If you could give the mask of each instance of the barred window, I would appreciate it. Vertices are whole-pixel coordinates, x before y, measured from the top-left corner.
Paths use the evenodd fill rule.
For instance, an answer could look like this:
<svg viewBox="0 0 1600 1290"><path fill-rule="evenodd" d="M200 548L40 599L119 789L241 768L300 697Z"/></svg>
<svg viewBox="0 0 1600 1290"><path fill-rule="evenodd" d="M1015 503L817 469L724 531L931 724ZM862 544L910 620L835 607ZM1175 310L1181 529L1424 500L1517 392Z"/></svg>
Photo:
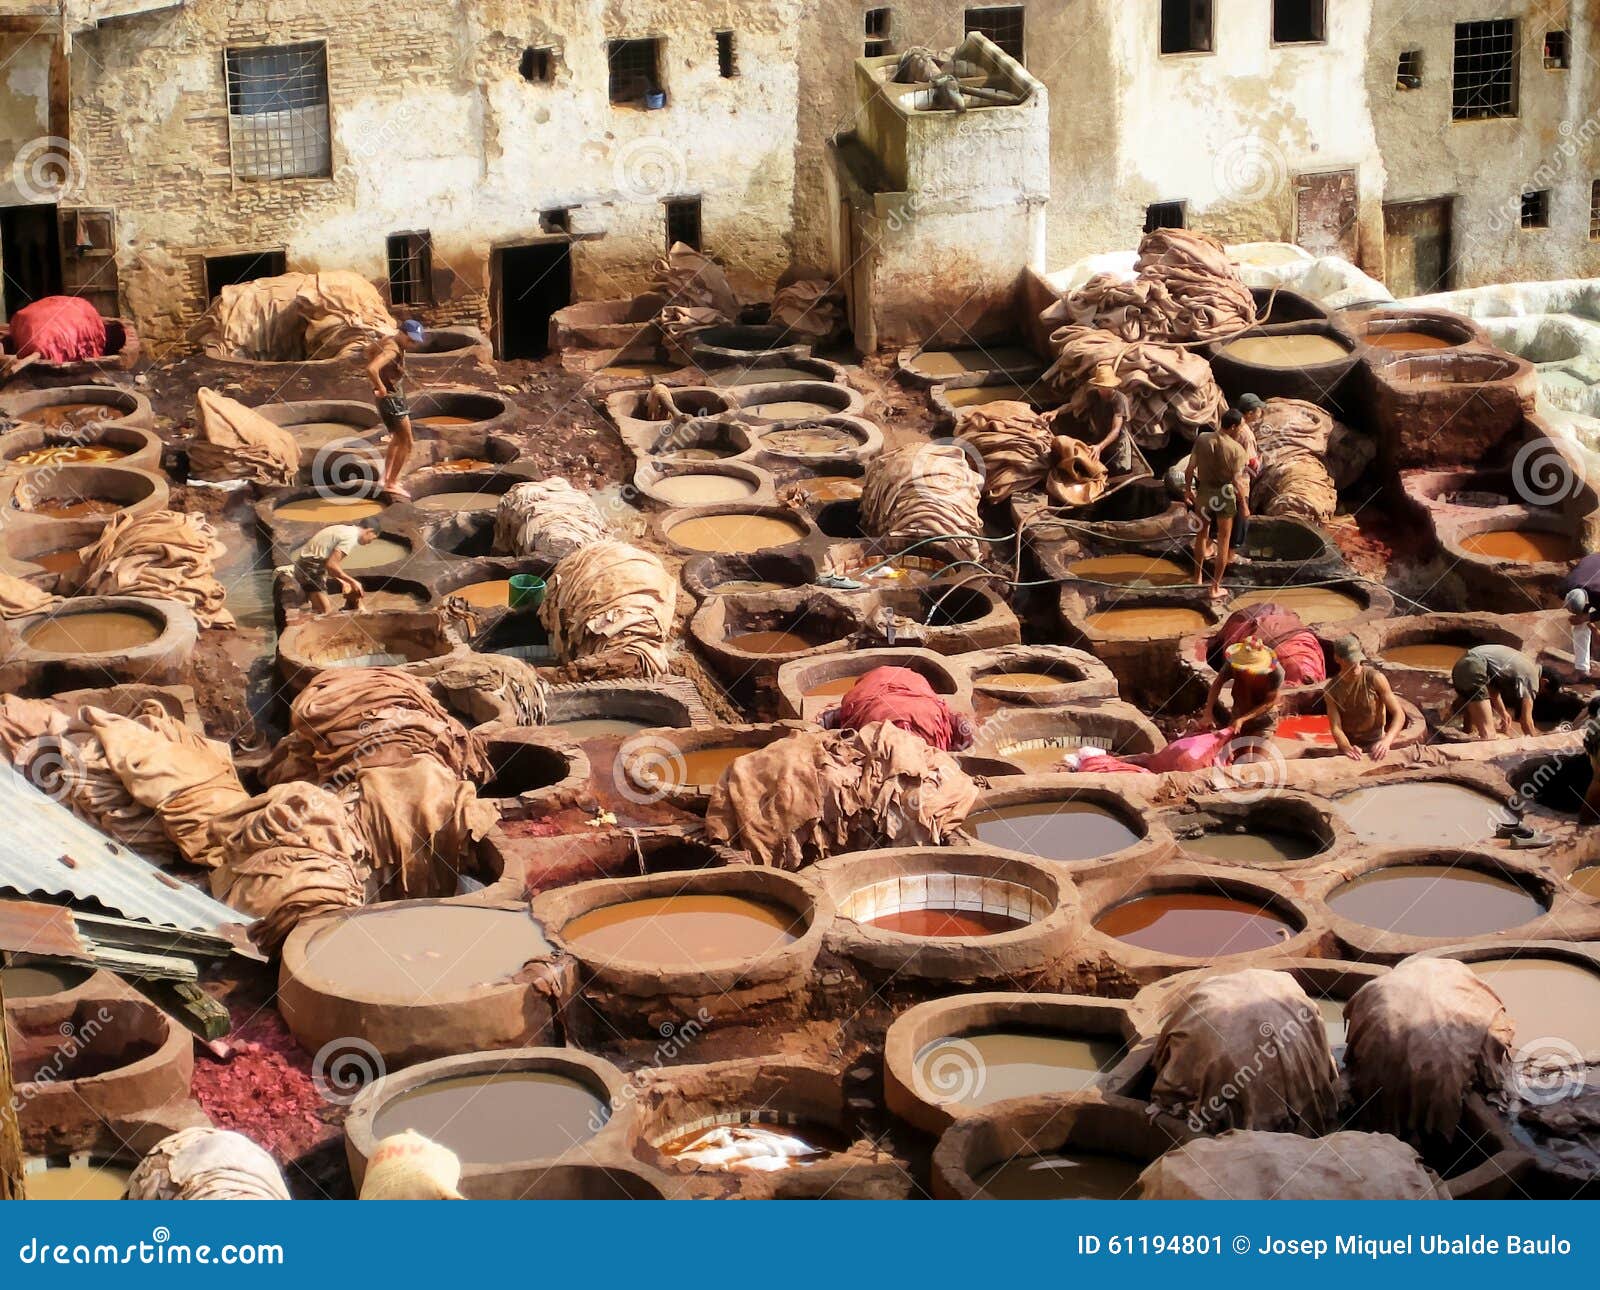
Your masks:
<svg viewBox="0 0 1600 1290"><path fill-rule="evenodd" d="M1566 30L1553 30L1546 33L1544 40L1543 62L1546 70L1558 70L1569 69L1571 65L1569 37Z"/></svg>
<svg viewBox="0 0 1600 1290"><path fill-rule="evenodd" d="M1521 216L1520 221L1522 229L1543 229L1549 226L1549 190L1544 190L1524 191L1521 197Z"/></svg>
<svg viewBox="0 0 1600 1290"><path fill-rule="evenodd" d="M1024 57L1024 6L972 8L965 11L965 29L967 34L979 33L985 36L1004 52L1020 63Z"/></svg>
<svg viewBox="0 0 1600 1290"><path fill-rule="evenodd" d="M277 179L330 176L332 170L326 47L322 41L305 44L226 50L226 69L232 165L235 176L245 179Z"/></svg>
<svg viewBox="0 0 1600 1290"><path fill-rule="evenodd" d="M1600 180L1594 180L1591 184L1591 201L1589 235L1591 241L1600 241Z"/></svg>
<svg viewBox="0 0 1600 1290"><path fill-rule="evenodd" d="M1460 23L1455 25L1452 118L1456 121L1513 117L1517 111L1517 58L1516 21L1511 18L1487 21Z"/></svg>
<svg viewBox="0 0 1600 1290"><path fill-rule="evenodd" d="M432 303L431 235L427 231L392 234L387 240L388 272L391 304L418 306Z"/></svg>
<svg viewBox="0 0 1600 1290"><path fill-rule="evenodd" d="M1420 88L1422 82L1423 60L1422 51L1417 49L1401 51L1398 56L1396 74L1397 89L1410 90Z"/></svg>
<svg viewBox="0 0 1600 1290"><path fill-rule="evenodd" d="M609 41L607 49L611 103L628 104L643 102L649 94L658 93L664 89L661 73L661 42L657 37Z"/></svg>
<svg viewBox="0 0 1600 1290"><path fill-rule="evenodd" d="M1143 231L1148 233L1161 229L1182 229L1187 227L1187 215L1186 202L1182 201L1154 203L1148 206Z"/></svg>

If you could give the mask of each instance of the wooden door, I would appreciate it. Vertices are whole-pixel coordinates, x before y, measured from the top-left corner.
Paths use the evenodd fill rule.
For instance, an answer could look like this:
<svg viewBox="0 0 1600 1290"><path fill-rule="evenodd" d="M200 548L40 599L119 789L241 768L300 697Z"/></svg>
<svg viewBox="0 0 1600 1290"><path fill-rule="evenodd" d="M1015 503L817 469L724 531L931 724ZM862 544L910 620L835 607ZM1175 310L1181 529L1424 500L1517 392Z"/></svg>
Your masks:
<svg viewBox="0 0 1600 1290"><path fill-rule="evenodd" d="M1337 256L1355 263L1359 253L1359 196L1357 174L1353 169L1296 176L1296 242L1315 256Z"/></svg>
<svg viewBox="0 0 1600 1290"><path fill-rule="evenodd" d="M1384 208L1385 236L1385 283L1397 298L1451 290L1453 199L1447 197L1411 202L1386 204Z"/></svg>
<svg viewBox="0 0 1600 1290"><path fill-rule="evenodd" d="M114 211L107 209L65 208L59 211L62 288L65 294L81 296L89 299L104 317L117 317L119 310L119 283L116 256L115 222Z"/></svg>

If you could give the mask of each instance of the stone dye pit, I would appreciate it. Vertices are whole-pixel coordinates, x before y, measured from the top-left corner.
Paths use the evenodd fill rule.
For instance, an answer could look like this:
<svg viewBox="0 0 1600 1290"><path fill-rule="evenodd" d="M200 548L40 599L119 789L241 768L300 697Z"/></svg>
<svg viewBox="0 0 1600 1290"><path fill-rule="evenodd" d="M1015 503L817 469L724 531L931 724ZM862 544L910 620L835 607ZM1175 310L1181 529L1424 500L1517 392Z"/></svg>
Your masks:
<svg viewBox="0 0 1600 1290"><path fill-rule="evenodd" d="M386 1103L374 1117L373 1131L381 1139L411 1129L452 1150L467 1165L519 1162L558 1156L592 1138L609 1115L609 1104L586 1083L566 1074L544 1071L509 1071L504 1073L443 1078L401 1095Z"/></svg>
<svg viewBox="0 0 1600 1290"><path fill-rule="evenodd" d="M586 954L679 966L764 955L793 943L797 938L794 913L777 905L737 896L708 894L659 897L610 906L582 916L563 927L563 937Z"/></svg>
<svg viewBox="0 0 1600 1290"><path fill-rule="evenodd" d="M1196 890L1153 893L1122 902L1101 913L1092 923L1096 931L1135 947L1178 957L1208 959L1274 948L1290 938L1295 928L1273 909L1249 900L1213 892Z"/></svg>

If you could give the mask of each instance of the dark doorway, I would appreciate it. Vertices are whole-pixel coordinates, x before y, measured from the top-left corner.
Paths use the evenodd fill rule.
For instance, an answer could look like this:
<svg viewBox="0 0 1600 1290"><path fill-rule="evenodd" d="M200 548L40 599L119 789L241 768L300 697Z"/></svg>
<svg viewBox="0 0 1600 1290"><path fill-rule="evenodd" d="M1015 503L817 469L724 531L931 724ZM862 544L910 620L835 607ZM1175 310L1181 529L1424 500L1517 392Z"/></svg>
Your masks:
<svg viewBox="0 0 1600 1290"><path fill-rule="evenodd" d="M1453 216L1451 197L1385 205L1385 283L1397 297L1428 294L1451 289L1453 262L1452 230Z"/></svg>
<svg viewBox="0 0 1600 1290"><path fill-rule="evenodd" d="M29 205L0 209L0 265L4 274L4 305L8 316L35 300L62 292L61 262L58 214L56 205Z"/></svg>
<svg viewBox="0 0 1600 1290"><path fill-rule="evenodd" d="M210 257L205 260L208 299L215 299L224 287L268 277L280 276L286 273L286 255L282 250L256 252Z"/></svg>
<svg viewBox="0 0 1600 1290"><path fill-rule="evenodd" d="M499 355L502 359L541 358L549 352L550 319L554 313L571 303L572 273L569 241L559 240L496 250L495 284L498 307L496 311Z"/></svg>

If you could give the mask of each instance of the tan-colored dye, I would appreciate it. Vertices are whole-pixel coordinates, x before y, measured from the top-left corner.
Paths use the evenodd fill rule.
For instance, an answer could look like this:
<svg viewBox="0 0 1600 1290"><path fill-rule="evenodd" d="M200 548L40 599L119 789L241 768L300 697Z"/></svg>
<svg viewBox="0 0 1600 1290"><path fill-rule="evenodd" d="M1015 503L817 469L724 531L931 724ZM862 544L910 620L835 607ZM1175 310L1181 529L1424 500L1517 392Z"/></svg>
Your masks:
<svg viewBox="0 0 1600 1290"><path fill-rule="evenodd" d="M1192 575L1188 569L1172 561L1163 558L1134 555L1113 555L1080 560L1068 565L1068 573L1072 576L1098 582L1132 586L1169 586L1180 585L1190 580Z"/></svg>
<svg viewBox="0 0 1600 1290"><path fill-rule="evenodd" d="M661 478L650 486L656 496L675 505L703 505L742 500L753 495L757 489L755 483L741 476L713 474L684 474Z"/></svg>
<svg viewBox="0 0 1600 1290"><path fill-rule="evenodd" d="M1593 899L1600 899L1600 865L1589 865L1575 870L1568 880L1569 884L1582 894Z"/></svg>
<svg viewBox="0 0 1600 1290"><path fill-rule="evenodd" d="M20 466L60 465L110 462L122 459L130 455L126 450L103 444L57 444L27 451L18 455L13 461Z"/></svg>
<svg viewBox="0 0 1600 1290"><path fill-rule="evenodd" d="M982 1195L994 1200L1108 1200L1137 1199L1141 1193L1139 1178L1145 1166L1119 1157L1084 1151L1013 1156L979 1174L975 1180Z"/></svg>
<svg viewBox="0 0 1600 1290"><path fill-rule="evenodd" d="M582 953L605 958L617 958L677 968L764 957L798 940L802 919L791 910L746 897L718 894L682 894L631 901L594 910L570 922L561 932L564 939Z"/></svg>
<svg viewBox="0 0 1600 1290"><path fill-rule="evenodd" d="M712 553L733 554L748 553L792 543L803 537L803 530L790 522L776 517L745 513L732 513L723 515L699 516L674 524L667 534L675 544L690 550Z"/></svg>
<svg viewBox="0 0 1600 1290"><path fill-rule="evenodd" d="M993 746L985 749L985 754L1001 758L1014 764L1024 771L1031 773L1050 773L1056 771L1062 758L1074 748L1083 746L1081 740L1068 740L1052 741L1040 740Z"/></svg>
<svg viewBox="0 0 1600 1290"><path fill-rule="evenodd" d="M860 480L847 477L831 476L821 476L802 479L795 482L793 486L799 494L810 501L818 503L843 500L854 500L860 497L863 485Z"/></svg>
<svg viewBox="0 0 1600 1290"><path fill-rule="evenodd" d="M721 582L710 589L716 594L725 595L742 594L752 592L762 592L779 591L789 589L787 584L772 581L748 579L737 579Z"/></svg>
<svg viewBox="0 0 1600 1290"><path fill-rule="evenodd" d="M161 634L160 623L141 614L108 610L77 613L61 613L46 619L24 631L22 640L31 649L43 652L70 654L97 654L128 650L155 642Z"/></svg>
<svg viewBox="0 0 1600 1290"><path fill-rule="evenodd" d="M387 538L379 538L369 543L358 546L343 559L342 566L347 571L358 571L382 567L401 561L409 555L409 548L403 543Z"/></svg>
<svg viewBox="0 0 1600 1290"><path fill-rule="evenodd" d="M373 1117L373 1135L380 1140L410 1129L451 1150L465 1165L510 1163L555 1157L592 1138L609 1118L609 1104L578 1079L552 1071L509 1071L436 1080L392 1099Z"/></svg>
<svg viewBox="0 0 1600 1290"><path fill-rule="evenodd" d="M482 459L471 457L461 457L448 459L436 463L432 469L450 472L467 472L492 468L493 463Z"/></svg>
<svg viewBox="0 0 1600 1290"><path fill-rule="evenodd" d="M725 369L713 373L709 379L710 384L723 387L743 386L784 382L828 380L825 375L796 368L776 367L770 368Z"/></svg>
<svg viewBox="0 0 1600 1290"><path fill-rule="evenodd" d="M735 760L754 749L747 746L718 746L698 749L682 753L662 766L652 768L659 782L670 787L714 785L724 772Z"/></svg>
<svg viewBox="0 0 1600 1290"><path fill-rule="evenodd" d="M944 398L952 407L961 408L985 406L994 402L1007 401L1031 403L1036 400L1029 389L1013 382L965 387L944 390Z"/></svg>
<svg viewBox="0 0 1600 1290"><path fill-rule="evenodd" d="M28 562L36 565L52 573L60 574L74 572L82 566L81 551L73 546L28 557Z"/></svg>
<svg viewBox="0 0 1600 1290"><path fill-rule="evenodd" d="M753 415L774 420L791 420L803 418L825 416L835 413L838 410L822 403L802 400L782 400L773 402L750 405L743 410Z"/></svg>
<svg viewBox="0 0 1600 1290"><path fill-rule="evenodd" d="M67 402L50 405L36 409L24 415L21 420L51 429L79 429L99 423L119 419L129 414L113 404L102 402Z"/></svg>
<svg viewBox="0 0 1600 1290"><path fill-rule="evenodd" d="M471 491L448 491L417 497L414 502L420 508L431 511L464 511L493 509L499 505L500 494L475 490Z"/></svg>
<svg viewBox="0 0 1600 1290"><path fill-rule="evenodd" d="M1208 625L1207 617L1197 610L1179 607L1144 607L1107 610L1092 615L1085 621L1085 629L1092 634L1106 638L1127 639L1147 638L1160 639L1181 637L1204 631Z"/></svg>
<svg viewBox="0 0 1600 1290"><path fill-rule="evenodd" d="M1363 612L1365 607L1360 601L1333 588L1321 587L1283 587L1258 589L1236 596L1230 607L1237 609L1261 603L1272 603L1294 612L1305 623L1309 625L1346 620Z"/></svg>
<svg viewBox="0 0 1600 1290"><path fill-rule="evenodd" d="M816 648L820 642L793 631L773 630L748 632L726 637L725 644L734 649L751 654L783 654L801 652Z"/></svg>
<svg viewBox="0 0 1600 1290"><path fill-rule="evenodd" d="M627 736L649 728L645 721L622 718L580 718L575 720L550 722L547 728L561 732L570 738L579 740L597 738Z"/></svg>
<svg viewBox="0 0 1600 1290"><path fill-rule="evenodd" d="M1548 1038L1564 1039L1585 1056L1600 1054L1600 973L1564 959L1528 955L1472 962L1468 965L1498 994L1516 1025L1516 1047Z"/></svg>
<svg viewBox="0 0 1600 1290"><path fill-rule="evenodd" d="M1582 551L1573 539L1560 533L1528 529L1505 529L1471 534L1461 540L1461 548L1468 553L1493 559L1525 564L1572 561L1580 556Z"/></svg>
<svg viewBox="0 0 1600 1290"><path fill-rule="evenodd" d="M60 498L49 497L36 500L28 508L32 513L58 519L83 519L106 518L120 511L126 503L104 498Z"/></svg>
<svg viewBox="0 0 1600 1290"><path fill-rule="evenodd" d="M413 418L416 425L432 428L442 428L457 427L478 424L482 418L443 414L435 414Z"/></svg>
<svg viewBox="0 0 1600 1290"><path fill-rule="evenodd" d="M1040 360L1028 350L1013 346L999 346L985 349L973 348L950 350L925 350L918 353L911 359L909 366L921 375L932 377L945 377L1039 365Z"/></svg>
<svg viewBox="0 0 1600 1290"><path fill-rule="evenodd" d="M1239 863L1268 863L1305 860L1319 853L1323 848L1317 839L1308 834L1263 829L1243 832L1220 830L1205 832L1197 837L1180 839L1180 846L1186 853Z"/></svg>
<svg viewBox="0 0 1600 1290"><path fill-rule="evenodd" d="M937 1101L977 1108L1015 1097L1071 1092L1091 1088L1115 1061L1123 1045L1114 1038L1020 1029L990 1030L942 1038L924 1046L915 1057L919 1085Z"/></svg>
<svg viewBox="0 0 1600 1290"><path fill-rule="evenodd" d="M858 446L858 440L847 431L837 427L819 426L803 426L769 432L761 437L761 445L777 453L801 455L836 455L850 451Z"/></svg>
<svg viewBox="0 0 1600 1290"><path fill-rule="evenodd" d="M1497 800L1464 785L1445 782L1383 784L1353 791L1335 798L1335 810L1362 843L1382 843L1398 847L1437 847L1467 848L1493 835L1498 821L1506 817Z"/></svg>
<svg viewBox="0 0 1600 1290"><path fill-rule="evenodd" d="M1382 332L1369 332L1366 337L1369 343L1388 350L1403 351L1430 350L1452 348L1457 342L1438 336L1415 330L1399 330Z"/></svg>
<svg viewBox="0 0 1600 1290"><path fill-rule="evenodd" d="M465 600L469 605L482 608L496 608L508 606L510 601L510 579L495 579L463 585L450 590L445 595Z"/></svg>
<svg viewBox="0 0 1600 1290"><path fill-rule="evenodd" d="M1418 643L1388 647L1383 651L1382 658L1384 662L1440 672L1450 672L1468 650L1468 646L1444 643Z"/></svg>
<svg viewBox="0 0 1600 1290"><path fill-rule="evenodd" d="M1398 865L1370 871L1334 890L1326 899L1331 910L1361 925L1399 934L1426 937L1468 937L1501 931L1536 918L1546 911L1544 905L1522 887L1501 877L1459 865Z"/></svg>
<svg viewBox="0 0 1600 1290"><path fill-rule="evenodd" d="M1281 943L1293 933L1289 924L1266 907L1212 892L1156 892L1112 906L1093 921L1094 929L1136 947L1177 956L1206 959L1264 949Z"/></svg>
<svg viewBox="0 0 1600 1290"><path fill-rule="evenodd" d="M978 679L984 687L1005 690L1034 691L1053 688L1071 683L1069 677L1046 672L1020 670L985 674Z"/></svg>
<svg viewBox="0 0 1600 1290"><path fill-rule="evenodd" d="M527 911L430 904L374 910L336 920L313 935L306 947L306 966L311 974L332 986L342 997L434 1002L508 980L529 962L550 956L551 947Z"/></svg>
<svg viewBox="0 0 1600 1290"><path fill-rule="evenodd" d="M385 509L383 504L375 499L363 498L342 499L317 497L308 497L287 502L276 507L274 513L277 518L288 521L320 524L351 523L380 514Z"/></svg>
<svg viewBox="0 0 1600 1290"><path fill-rule="evenodd" d="M807 688L803 693L803 697L809 698L842 696L849 693L860 678L860 674L851 674L820 682Z"/></svg>
<svg viewBox="0 0 1600 1290"><path fill-rule="evenodd" d="M365 427L346 422L332 421L310 421L291 425L286 427L297 441L308 447L323 447L341 440L358 438L368 432L373 427Z"/></svg>
<svg viewBox="0 0 1600 1290"><path fill-rule="evenodd" d="M60 1166L25 1174L25 1186L27 1198L34 1201L121 1200L132 1172L131 1168L109 1164L86 1163Z"/></svg>
<svg viewBox="0 0 1600 1290"><path fill-rule="evenodd" d="M1336 341L1326 335L1296 335L1248 337L1232 342L1221 351L1224 356L1237 362L1272 368L1292 368L1329 363L1345 358L1349 352Z"/></svg>

